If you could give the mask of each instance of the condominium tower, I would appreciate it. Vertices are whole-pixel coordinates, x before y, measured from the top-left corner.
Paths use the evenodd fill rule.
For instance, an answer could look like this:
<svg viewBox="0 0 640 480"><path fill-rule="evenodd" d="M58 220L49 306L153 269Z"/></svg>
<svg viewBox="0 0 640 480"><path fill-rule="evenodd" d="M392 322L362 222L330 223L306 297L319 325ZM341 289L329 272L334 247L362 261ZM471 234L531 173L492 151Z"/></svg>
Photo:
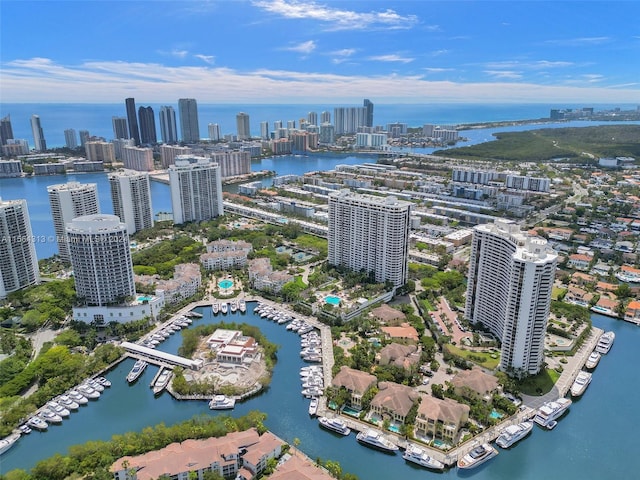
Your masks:
<svg viewBox="0 0 640 480"><path fill-rule="evenodd" d="M524 234L517 224L509 220L499 219L493 224L478 225L474 228L468 278L465 312L465 317L471 322L488 328L502 343L500 369L517 377L537 374L541 369L544 358L544 341L550 308L552 289L557 262L557 255L547 244L546 240Z"/></svg>
<svg viewBox="0 0 640 480"><path fill-rule="evenodd" d="M243 112L239 112L236 117L237 129L238 140L247 140L251 138L250 129L250 120L249 115Z"/></svg>
<svg viewBox="0 0 640 480"><path fill-rule="evenodd" d="M135 98L126 98L125 102L129 132L129 137L135 141L135 145L140 145L140 136L137 118L136 111L135 102Z"/></svg>
<svg viewBox="0 0 640 480"><path fill-rule="evenodd" d="M129 240L125 225L114 215L95 214L76 218L67 224L66 229L69 245L69 251L74 274L76 293L79 303L84 305L105 306L124 303L127 298L135 296L135 287Z"/></svg>
<svg viewBox="0 0 640 480"><path fill-rule="evenodd" d="M368 99L364 99L363 104L365 111L365 123L364 125L368 127L373 127L373 120L374 104Z"/></svg>
<svg viewBox="0 0 640 480"><path fill-rule="evenodd" d="M112 116L113 139L129 139L129 135L127 125L127 117L122 117Z"/></svg>
<svg viewBox="0 0 640 480"><path fill-rule="evenodd" d="M197 104L196 100L191 98L184 98L179 100L178 104L179 108L180 122L181 127L182 141L186 143L196 143L200 140Z"/></svg>
<svg viewBox="0 0 640 480"><path fill-rule="evenodd" d="M223 214L222 187L219 164L211 162L210 158L187 156L178 156L175 160L175 164L169 167L169 175L174 224L181 224L187 222L208 220Z"/></svg>
<svg viewBox="0 0 640 480"><path fill-rule="evenodd" d="M0 144L5 146L8 142L8 140L14 139L13 131L11 122L10 115L8 115L0 119Z"/></svg>
<svg viewBox="0 0 640 480"><path fill-rule="evenodd" d="M94 183L86 184L82 184L78 182L70 182L66 184L60 184L48 186L47 190L54 224L54 228L59 249L60 258L65 261L69 262L70 260L66 234L66 224L78 216L96 214L100 212L97 193L97 185Z"/></svg>
<svg viewBox="0 0 640 480"><path fill-rule="evenodd" d="M154 223L151 199L149 175L145 172L141 172L130 170L122 169L112 173L108 176L111 189L111 195L114 213L127 228L127 233L131 235L137 231L153 227Z"/></svg>
<svg viewBox="0 0 640 480"><path fill-rule="evenodd" d="M7 294L36 283L40 281L38 265L26 200L8 200L4 201L0 198L0 250L0 299L5 298Z"/></svg>
<svg viewBox="0 0 640 480"><path fill-rule="evenodd" d="M164 144L173 144L178 142L177 125L175 112L172 106L162 106L160 110L160 123L161 137Z"/></svg>
<svg viewBox="0 0 640 480"><path fill-rule="evenodd" d="M138 110L138 114L140 130L141 143L146 145L149 144L153 144L157 143L157 138L155 120L153 108L151 106L145 107L141 106Z"/></svg>
<svg viewBox="0 0 640 480"><path fill-rule="evenodd" d="M65 141L66 147L70 149L74 149L77 148L78 144L77 139L77 134L75 130L76 129L68 129L64 130Z"/></svg>
<svg viewBox="0 0 640 480"><path fill-rule="evenodd" d="M356 272L363 271L372 274L377 282L390 281L396 287L404 285L408 279L409 224L411 203L399 200L394 196L382 197L358 194L344 189L329 194L328 255L328 261L331 265L345 267Z"/></svg>
<svg viewBox="0 0 640 480"><path fill-rule="evenodd" d="M31 124L32 132L34 139L34 149L39 152L45 151L47 149L43 131L40 120L40 117L37 115L32 115L30 120Z"/></svg>

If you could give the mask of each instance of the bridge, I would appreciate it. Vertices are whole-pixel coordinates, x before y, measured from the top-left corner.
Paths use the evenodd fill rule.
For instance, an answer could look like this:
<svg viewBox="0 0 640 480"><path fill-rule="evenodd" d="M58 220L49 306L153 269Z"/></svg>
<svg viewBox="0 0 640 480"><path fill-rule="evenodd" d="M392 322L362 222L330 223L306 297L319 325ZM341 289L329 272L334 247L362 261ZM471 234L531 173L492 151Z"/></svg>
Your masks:
<svg viewBox="0 0 640 480"><path fill-rule="evenodd" d="M125 349L128 356L138 359L163 367L173 369L176 365L187 369L196 370L200 369L203 365L203 361L198 359L194 360L142 346L137 344L125 341L121 343L121 347Z"/></svg>

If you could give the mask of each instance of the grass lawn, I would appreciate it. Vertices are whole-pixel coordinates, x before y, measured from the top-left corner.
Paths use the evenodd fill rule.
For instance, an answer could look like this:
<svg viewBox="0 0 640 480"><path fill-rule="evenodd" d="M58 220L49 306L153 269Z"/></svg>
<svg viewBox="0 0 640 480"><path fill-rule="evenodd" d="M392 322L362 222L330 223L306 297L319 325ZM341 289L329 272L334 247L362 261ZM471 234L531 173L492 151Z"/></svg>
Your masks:
<svg viewBox="0 0 640 480"><path fill-rule="evenodd" d="M455 346L447 344L446 347L451 354L456 355L485 368L491 370L495 369L498 365L500 360L498 353L486 353L473 351L463 350ZM492 358L491 354L497 357L498 358ZM482 361L479 360L481 357Z"/></svg>
<svg viewBox="0 0 640 480"><path fill-rule="evenodd" d="M519 383L519 388L521 392L527 395L536 396L544 395L550 391L560 376L560 373L553 369L546 369L535 376L527 378Z"/></svg>
<svg viewBox="0 0 640 480"><path fill-rule="evenodd" d="M552 299L554 300L558 300L558 297L567 291L567 289L560 288L556 287L553 287L552 292Z"/></svg>
<svg viewBox="0 0 640 480"><path fill-rule="evenodd" d="M294 281L294 282L296 285L297 286L304 290L305 289L309 286L303 282L302 276L295 276Z"/></svg>
<svg viewBox="0 0 640 480"><path fill-rule="evenodd" d="M321 256L326 256L328 251L328 240L311 235L307 234L301 234L295 239L295 243L297 243L301 248L305 248L317 250Z"/></svg>

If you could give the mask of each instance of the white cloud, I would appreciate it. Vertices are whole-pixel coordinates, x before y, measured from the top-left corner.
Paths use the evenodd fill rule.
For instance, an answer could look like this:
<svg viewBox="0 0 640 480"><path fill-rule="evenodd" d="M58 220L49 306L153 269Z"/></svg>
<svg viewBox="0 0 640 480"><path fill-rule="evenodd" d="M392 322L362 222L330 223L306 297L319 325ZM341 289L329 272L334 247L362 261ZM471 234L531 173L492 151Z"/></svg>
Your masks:
<svg viewBox="0 0 640 480"><path fill-rule="evenodd" d="M385 55L372 56L368 57L368 60L386 62L390 62L409 63L415 60L414 58L404 57L399 55L393 54Z"/></svg>
<svg viewBox="0 0 640 480"><path fill-rule="evenodd" d="M483 64L483 67L491 70L502 69L509 69L546 70L552 68L563 68L576 65L572 62L564 61L549 61L545 60L533 61L525 61L511 60L513 61L490 62Z"/></svg>
<svg viewBox="0 0 640 480"><path fill-rule="evenodd" d="M360 29L380 28L389 29L407 29L412 27L419 21L415 15L403 16L390 9L378 12L358 12L333 8L310 1L282 0L255 0L253 5L266 11L290 19L303 19L316 20L327 24L327 28L331 30Z"/></svg>
<svg viewBox="0 0 640 480"><path fill-rule="evenodd" d="M342 50L333 51L328 53L329 56L334 57L330 60L335 64L340 64L345 62L349 60L351 56L352 56L356 53L356 49L340 49Z"/></svg>
<svg viewBox="0 0 640 480"><path fill-rule="evenodd" d="M422 69L430 73L440 73L454 71L456 70L452 68L444 68L430 67L426 67Z"/></svg>
<svg viewBox="0 0 640 480"><path fill-rule="evenodd" d="M382 103L428 102L523 103L623 103L640 102L640 87L631 88L623 86L602 87L595 73L583 79L580 85L544 85L515 81L518 73L506 70L493 72L494 81L458 83L450 81L429 81L419 77L402 75L345 75L261 69L250 71L240 71L206 65L173 67L155 63L101 62L87 62L75 65L63 65L46 58L33 58L0 63L0 81L4 103L113 103L133 95L141 97L141 101L162 103L171 98L180 98L188 94L196 96L202 103L308 103L310 98L323 102L361 101L362 92Z"/></svg>
<svg viewBox="0 0 640 480"><path fill-rule="evenodd" d="M184 59L185 58L189 55L189 51L184 49L173 49L169 51L159 50L158 49L158 53L162 55L167 56Z"/></svg>
<svg viewBox="0 0 640 480"><path fill-rule="evenodd" d="M588 46L599 45L611 42L613 39L610 37L604 36L599 37L582 37L563 39L549 40L544 43L561 46L566 46L579 47Z"/></svg>
<svg viewBox="0 0 640 480"><path fill-rule="evenodd" d="M308 54L312 52L316 49L316 43L312 40L310 40L291 47L284 47L283 50L291 51L301 53Z"/></svg>
<svg viewBox="0 0 640 480"><path fill-rule="evenodd" d="M215 64L215 56L211 55L197 54L192 55L208 64L212 65Z"/></svg>
<svg viewBox="0 0 640 480"><path fill-rule="evenodd" d="M521 73L516 71L500 70L485 70L484 73L494 78L499 79L519 80L523 77Z"/></svg>

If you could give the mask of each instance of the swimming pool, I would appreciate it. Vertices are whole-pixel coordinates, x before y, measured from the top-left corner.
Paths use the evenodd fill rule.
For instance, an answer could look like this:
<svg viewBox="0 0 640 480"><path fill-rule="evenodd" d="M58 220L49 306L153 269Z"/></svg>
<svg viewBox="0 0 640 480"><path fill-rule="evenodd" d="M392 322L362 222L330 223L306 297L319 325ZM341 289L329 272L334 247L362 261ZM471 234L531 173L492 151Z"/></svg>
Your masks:
<svg viewBox="0 0 640 480"><path fill-rule="evenodd" d="M137 301L142 303L143 302L147 302L151 300L152 300L153 297L149 296L138 296L137 299Z"/></svg>
<svg viewBox="0 0 640 480"><path fill-rule="evenodd" d="M234 283L232 280L226 279L224 280L223 280L218 283L219 288L224 289L229 289L233 287Z"/></svg>
<svg viewBox="0 0 640 480"><path fill-rule="evenodd" d="M331 295L325 297L325 302L332 305L336 306L340 304L341 299L339 297Z"/></svg>
<svg viewBox="0 0 640 480"><path fill-rule="evenodd" d="M503 417L504 416L495 410L492 410L492 411L489 416L494 419L499 419Z"/></svg>

